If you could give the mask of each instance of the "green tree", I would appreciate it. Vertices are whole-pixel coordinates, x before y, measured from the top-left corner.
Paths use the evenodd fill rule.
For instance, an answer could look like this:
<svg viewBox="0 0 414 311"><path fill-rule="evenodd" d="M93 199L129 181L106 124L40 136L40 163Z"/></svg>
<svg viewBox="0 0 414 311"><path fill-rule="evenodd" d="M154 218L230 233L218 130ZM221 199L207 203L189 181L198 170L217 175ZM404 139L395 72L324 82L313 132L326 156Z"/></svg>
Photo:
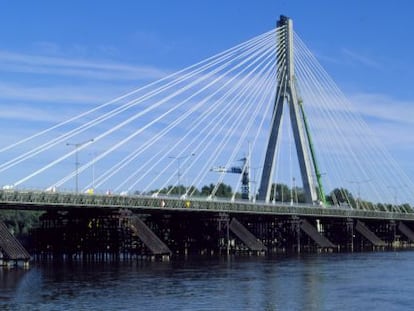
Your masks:
<svg viewBox="0 0 414 311"><path fill-rule="evenodd" d="M9 230L16 236L25 236L29 234L30 230L39 225L39 218L42 212L32 211L20 211L2 210L0 213L0 221L4 222Z"/></svg>
<svg viewBox="0 0 414 311"><path fill-rule="evenodd" d="M232 195L233 194L231 186L223 183L220 183L215 194L216 197L230 198ZM203 196L207 196L211 195L215 187L214 183L209 185L206 185L202 187L201 191L201 195Z"/></svg>
<svg viewBox="0 0 414 311"><path fill-rule="evenodd" d="M281 184L277 183L279 184L272 184L271 192L270 197L270 201L273 201L275 195L275 201L278 202L290 202L291 200L291 192L289 188L286 184ZM276 190L275 188L276 186Z"/></svg>
<svg viewBox="0 0 414 311"><path fill-rule="evenodd" d="M400 206L403 211L410 213L414 212L413 211L412 207L407 203L406 203L404 204L403 204Z"/></svg>
<svg viewBox="0 0 414 311"><path fill-rule="evenodd" d="M356 207L356 202L351 192L348 190L344 188L335 188L330 194L329 196L332 200L333 205L350 204L352 207Z"/></svg>

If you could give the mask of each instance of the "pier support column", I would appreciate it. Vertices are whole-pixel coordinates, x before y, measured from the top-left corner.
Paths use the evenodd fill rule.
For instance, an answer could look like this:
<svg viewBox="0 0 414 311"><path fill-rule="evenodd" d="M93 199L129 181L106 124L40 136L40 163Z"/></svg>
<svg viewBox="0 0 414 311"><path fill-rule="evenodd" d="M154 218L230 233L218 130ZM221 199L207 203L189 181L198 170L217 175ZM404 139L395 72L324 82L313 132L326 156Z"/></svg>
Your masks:
<svg viewBox="0 0 414 311"><path fill-rule="evenodd" d="M226 254L229 255L230 253L230 230L229 226L230 218L228 214L226 213L221 213L219 214L218 223L218 227L219 235L221 238L223 229L225 229L226 235L225 239L226 249Z"/></svg>
<svg viewBox="0 0 414 311"><path fill-rule="evenodd" d="M397 233L397 228L395 220L391 220L389 224L389 242L391 247L395 248L400 246L396 244L399 242L396 240Z"/></svg>
<svg viewBox="0 0 414 311"><path fill-rule="evenodd" d="M301 228L300 226L301 222L299 218L300 217L294 216L292 217L291 226L293 234L296 239L296 250L298 254L301 252Z"/></svg>
<svg viewBox="0 0 414 311"><path fill-rule="evenodd" d="M350 218L347 218L346 222L347 234L348 238L347 241L347 250L348 250L352 252L354 251L354 220Z"/></svg>

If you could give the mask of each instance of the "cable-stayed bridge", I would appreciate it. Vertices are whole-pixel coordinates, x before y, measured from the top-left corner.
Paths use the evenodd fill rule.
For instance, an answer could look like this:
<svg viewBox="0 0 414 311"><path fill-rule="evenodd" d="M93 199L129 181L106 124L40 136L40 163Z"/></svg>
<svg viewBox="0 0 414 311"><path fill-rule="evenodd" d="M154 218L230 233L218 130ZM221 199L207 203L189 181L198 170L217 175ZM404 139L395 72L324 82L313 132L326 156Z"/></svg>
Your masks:
<svg viewBox="0 0 414 311"><path fill-rule="evenodd" d="M413 220L414 185L375 136L353 106L293 29L292 20L282 16L276 28L211 57L49 127L1 147L0 181L4 186L0 193L0 202L5 209L66 210L87 208L140 210L144 213L155 211L200 211L204 213L244 213L318 218L327 217L350 219Z"/></svg>
<svg viewBox="0 0 414 311"><path fill-rule="evenodd" d="M197 197L197 192L204 185L214 184L206 200L218 197L217 191L220 183L229 183L234 191L233 201L241 190L243 173L248 173L249 180L244 182L250 200L299 203L290 191L294 189L310 196L301 202L313 205L317 201L323 202L325 207L345 203L354 208L377 210L384 210L377 203L387 205L386 210L401 210L404 203L413 204L413 185L369 129L366 124L296 33L281 21L277 28L212 57L52 126L0 148L0 176L3 189L87 192L121 194L179 194L188 199ZM230 174L224 169L215 172L212 168L227 168L241 166L240 174ZM272 184L287 185L273 192L269 188ZM266 148L270 134L274 136L267 155ZM242 158L247 158L243 164L237 161ZM176 185L182 186L180 194Z"/></svg>

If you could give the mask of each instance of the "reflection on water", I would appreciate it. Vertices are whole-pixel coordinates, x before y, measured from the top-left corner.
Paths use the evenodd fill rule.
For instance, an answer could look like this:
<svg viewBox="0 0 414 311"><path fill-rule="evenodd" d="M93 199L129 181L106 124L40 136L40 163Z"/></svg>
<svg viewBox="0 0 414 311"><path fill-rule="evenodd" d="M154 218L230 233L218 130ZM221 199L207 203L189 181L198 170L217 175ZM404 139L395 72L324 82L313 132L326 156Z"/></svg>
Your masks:
<svg viewBox="0 0 414 311"><path fill-rule="evenodd" d="M266 258L262 257L193 259L185 261L157 262L137 262L113 264L36 264L28 270L18 269L0 270L0 310L201 310L364 310L375 307L376 311L381 310L411 310L414 305L414 298L412 294L414 287L414 272L412 272L414 252L387 252L383 253L327 254L288 257Z"/></svg>

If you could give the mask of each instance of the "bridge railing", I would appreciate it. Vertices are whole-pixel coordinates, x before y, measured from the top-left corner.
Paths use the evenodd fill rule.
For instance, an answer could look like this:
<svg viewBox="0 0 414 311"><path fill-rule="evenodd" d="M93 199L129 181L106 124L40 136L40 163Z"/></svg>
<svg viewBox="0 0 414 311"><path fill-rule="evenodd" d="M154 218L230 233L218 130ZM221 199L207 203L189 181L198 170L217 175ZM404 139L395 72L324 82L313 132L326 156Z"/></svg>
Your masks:
<svg viewBox="0 0 414 311"><path fill-rule="evenodd" d="M11 208L16 209L20 208L37 209L80 208L108 208L117 209L121 208L138 209L158 209L219 212L238 213L249 213L282 215L324 217L365 218L399 220L414 220L414 213L402 213L377 211L359 210L348 208L326 207L314 205L280 203L272 204L267 204L263 202L256 202L234 201L218 199L213 199L191 198L185 199L176 197L162 196L154 197L141 195L133 196L109 195L101 195L79 194L55 192L0 190L0 204L3 209Z"/></svg>

